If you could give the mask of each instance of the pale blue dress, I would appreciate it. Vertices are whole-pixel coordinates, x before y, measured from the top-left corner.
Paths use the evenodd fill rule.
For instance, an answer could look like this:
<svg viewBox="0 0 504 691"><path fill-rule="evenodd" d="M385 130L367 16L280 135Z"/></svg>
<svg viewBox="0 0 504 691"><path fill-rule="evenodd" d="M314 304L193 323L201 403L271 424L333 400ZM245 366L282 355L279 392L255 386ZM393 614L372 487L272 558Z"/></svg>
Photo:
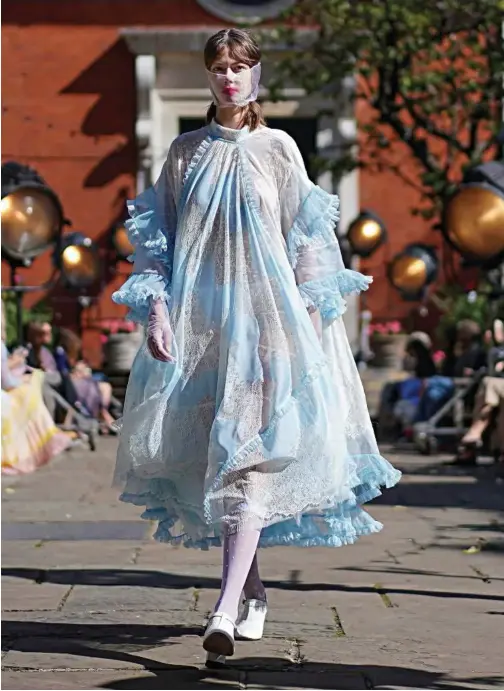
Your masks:
<svg viewBox="0 0 504 691"><path fill-rule="evenodd" d="M157 362L144 346L139 350L129 378L115 477L123 487L122 500L145 507L144 518L158 520L156 539L205 549L221 542L223 532L248 524L261 529L260 545L341 546L382 528L361 506L398 481L400 474L379 454L362 388L341 317L345 310L345 295L366 289L371 279L344 267L335 234L339 200L310 182L295 142L285 133L267 128L231 130L214 123L175 139L157 184L129 204L129 234L135 249L133 273L112 299L129 307L131 319L145 324L151 299L162 295L169 307L176 364ZM317 334L308 312L318 309L323 320L322 339Z"/></svg>

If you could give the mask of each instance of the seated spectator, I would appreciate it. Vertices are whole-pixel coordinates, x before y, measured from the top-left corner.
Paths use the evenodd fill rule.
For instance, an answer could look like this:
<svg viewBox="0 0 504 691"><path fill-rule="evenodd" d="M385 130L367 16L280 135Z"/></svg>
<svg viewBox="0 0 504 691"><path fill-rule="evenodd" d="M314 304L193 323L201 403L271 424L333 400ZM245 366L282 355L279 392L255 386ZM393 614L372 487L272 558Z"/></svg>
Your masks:
<svg viewBox="0 0 504 691"><path fill-rule="evenodd" d="M60 390L63 384L62 378L51 350L52 338L52 326L47 322L31 322L28 326L27 332L28 348L27 364L32 368L40 370L44 373L43 382L43 399L53 419L55 419L57 403L53 393L53 389ZM64 391L61 392L65 395Z"/></svg>
<svg viewBox="0 0 504 691"><path fill-rule="evenodd" d="M382 436L390 436L398 437L403 434L405 426L410 425L419 403L422 391L423 380L436 370L430 354L431 348L431 338L424 332L414 332L409 337L406 345L403 363L403 370L414 375L399 381L391 381L383 387L381 394L378 418L379 432Z"/></svg>
<svg viewBox="0 0 504 691"><path fill-rule="evenodd" d="M399 383L399 398L394 407L394 414L403 427L409 427L415 419L418 408L425 386L425 380L436 374L436 367L431 353L432 343L430 337L422 332L413 332L407 342L404 363L404 369L415 375Z"/></svg>
<svg viewBox="0 0 504 691"><path fill-rule="evenodd" d="M2 452L2 474L22 474L32 472L71 445L70 438L58 430L43 400L42 391L44 376L40 370L27 371L23 354L18 350L10 356L5 343L5 327L4 316L2 311L1 374L2 402L1 416L2 438L1 448Z"/></svg>
<svg viewBox="0 0 504 691"><path fill-rule="evenodd" d="M477 450L483 445L483 437L493 420L497 419L496 430L497 434L496 443L499 453L499 461L504 463L504 327L503 321L495 320L490 336L492 343L488 353L488 375L483 378L478 389L473 410L473 423L462 439L455 462L462 464L474 464L477 460Z"/></svg>
<svg viewBox="0 0 504 691"><path fill-rule="evenodd" d="M448 350L442 369L442 374L447 377L457 378L470 377L477 372L485 368L487 364L487 353L482 341L482 334L481 329L477 323L472 320L467 319L461 321L456 325L453 337L453 343Z"/></svg>
<svg viewBox="0 0 504 691"><path fill-rule="evenodd" d="M410 336L406 345L404 364L404 369L414 375L402 381L393 382L385 386L382 392L381 410L380 418L387 417L386 408L392 411L392 416L396 437L408 434L414 423L427 420L435 414L448 399L453 391L453 382L448 378L439 376L432 355L432 343L430 337L424 332L414 332Z"/></svg>
<svg viewBox="0 0 504 691"><path fill-rule="evenodd" d="M55 360L59 371L62 377L70 379L74 392L74 400L68 400L72 405L86 414L103 422L102 430L111 433L115 433L113 426L115 421L109 411L113 389L108 381L99 381L95 379L89 366L82 360L81 341L77 335L68 329L62 328L59 335L58 344L55 351Z"/></svg>

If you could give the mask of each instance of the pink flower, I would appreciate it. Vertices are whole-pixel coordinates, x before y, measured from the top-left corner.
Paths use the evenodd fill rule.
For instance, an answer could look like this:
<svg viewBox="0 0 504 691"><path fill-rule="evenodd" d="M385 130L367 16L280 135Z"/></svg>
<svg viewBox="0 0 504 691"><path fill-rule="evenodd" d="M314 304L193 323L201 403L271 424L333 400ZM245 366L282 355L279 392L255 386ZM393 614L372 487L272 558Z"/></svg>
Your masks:
<svg viewBox="0 0 504 691"><path fill-rule="evenodd" d="M393 321L382 323L373 323L369 325L369 334L371 335L375 334L386 335L397 335L403 332L402 326L400 322L396 320L397 321Z"/></svg>
<svg viewBox="0 0 504 691"><path fill-rule="evenodd" d="M108 342L108 338L107 335L103 334L100 334L100 342L103 346L104 345Z"/></svg>
<svg viewBox="0 0 504 691"><path fill-rule="evenodd" d="M446 357L446 353L444 351L438 350L433 353L433 359L436 365L442 362L443 362Z"/></svg>

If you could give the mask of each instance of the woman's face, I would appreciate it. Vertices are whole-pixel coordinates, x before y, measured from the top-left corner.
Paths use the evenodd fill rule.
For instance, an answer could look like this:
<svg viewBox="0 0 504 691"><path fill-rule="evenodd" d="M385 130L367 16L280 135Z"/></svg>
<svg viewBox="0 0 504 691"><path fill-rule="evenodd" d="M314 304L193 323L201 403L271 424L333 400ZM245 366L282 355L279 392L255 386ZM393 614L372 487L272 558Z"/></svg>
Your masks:
<svg viewBox="0 0 504 691"><path fill-rule="evenodd" d="M496 344L500 345L504 343L504 324L502 320L495 320L494 325L494 337Z"/></svg>
<svg viewBox="0 0 504 691"><path fill-rule="evenodd" d="M407 348L404 354L403 359L402 365L404 371L409 372L413 372L417 365L418 359L416 354L413 349Z"/></svg>
<svg viewBox="0 0 504 691"><path fill-rule="evenodd" d="M217 103L221 106L230 106L241 105L249 96L252 90L252 70L247 64L231 57L227 48L225 48L214 61L208 71L211 88Z"/></svg>

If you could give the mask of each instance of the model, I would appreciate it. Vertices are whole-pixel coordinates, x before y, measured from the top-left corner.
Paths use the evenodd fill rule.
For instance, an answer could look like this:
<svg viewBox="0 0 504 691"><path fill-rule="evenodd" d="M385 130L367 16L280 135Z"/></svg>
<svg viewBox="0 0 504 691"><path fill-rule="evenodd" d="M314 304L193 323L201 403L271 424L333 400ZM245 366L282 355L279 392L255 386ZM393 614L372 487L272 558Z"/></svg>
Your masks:
<svg viewBox="0 0 504 691"><path fill-rule="evenodd" d="M286 133L266 127L257 99L261 70L259 46L247 32L228 28L208 39L204 58L213 99L206 127L179 137L173 142L158 182L129 204L129 234L135 249L134 271L113 299L130 307L131 317L146 326L146 340L130 373L115 478L124 485L122 500L147 507L143 517L159 521L156 539L202 549L223 545L222 591L203 638L210 662L220 662L233 653L235 636L260 639L266 614L266 594L259 575L256 553L258 546L341 546L382 528L360 505L380 494L380 486L393 486L401 475L379 454L362 388L341 317L345 310L345 295L366 289L371 279L344 267L335 233L340 201L310 182L297 146ZM246 600L238 619L242 591Z"/></svg>

